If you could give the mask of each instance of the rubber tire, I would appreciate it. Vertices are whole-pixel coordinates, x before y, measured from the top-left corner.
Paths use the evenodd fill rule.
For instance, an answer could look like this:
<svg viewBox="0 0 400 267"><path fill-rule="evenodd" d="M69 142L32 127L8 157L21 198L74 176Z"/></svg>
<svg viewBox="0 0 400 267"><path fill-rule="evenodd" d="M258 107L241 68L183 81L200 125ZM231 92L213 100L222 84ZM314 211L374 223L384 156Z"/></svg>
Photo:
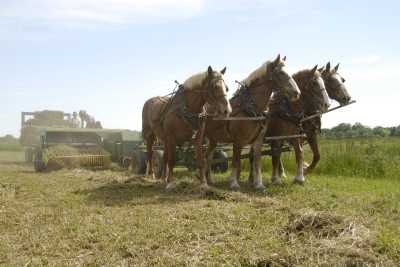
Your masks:
<svg viewBox="0 0 400 267"><path fill-rule="evenodd" d="M46 168L46 166L42 159L42 151L37 151L35 154L34 160L33 161L34 167L36 172L43 172Z"/></svg>
<svg viewBox="0 0 400 267"><path fill-rule="evenodd" d="M213 172L219 173L223 173L227 171L228 169L228 156L224 151L220 150L218 152L218 150L214 152L213 159L218 160L222 159L225 161L213 164L212 164L211 168Z"/></svg>
<svg viewBox="0 0 400 267"><path fill-rule="evenodd" d="M128 169L131 164L132 159L129 157L122 157L120 160L120 166L125 169Z"/></svg>
<svg viewBox="0 0 400 267"><path fill-rule="evenodd" d="M155 179L160 179L162 175L164 156L164 151L160 150L155 150L154 152L153 150L153 155L152 159L153 163L153 168L154 176L157 178Z"/></svg>
<svg viewBox="0 0 400 267"><path fill-rule="evenodd" d="M146 152L142 151L138 150L140 151L134 151L132 156L131 165L131 166L133 173L138 174L145 174L146 170L146 166L147 156Z"/></svg>

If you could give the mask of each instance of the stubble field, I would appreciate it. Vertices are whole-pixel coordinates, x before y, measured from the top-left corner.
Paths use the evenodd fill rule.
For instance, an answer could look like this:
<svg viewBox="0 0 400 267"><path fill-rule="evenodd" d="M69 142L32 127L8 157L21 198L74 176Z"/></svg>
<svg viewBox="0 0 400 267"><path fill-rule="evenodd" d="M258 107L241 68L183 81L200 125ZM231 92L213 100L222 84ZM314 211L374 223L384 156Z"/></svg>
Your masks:
<svg viewBox="0 0 400 267"><path fill-rule="evenodd" d="M289 173L283 185L273 186L269 184L270 168L266 158L264 180L268 188L265 194L255 192L247 185L243 173L241 190L236 192L229 191L225 177L229 174L217 175L213 190L201 192L192 173L178 169L179 184L174 192L165 193L162 183L148 178L136 176L124 171L65 170L47 173L35 173L30 165L24 164L22 152L0 151L0 266L222 266L396 266L400 264L400 179L396 179L400 163L399 158L398 141L391 140L385 145L379 141L372 144L359 142L338 145L337 141L324 142L323 159L316 174L308 176L305 186L291 184L292 168L291 155L285 156ZM378 170L373 170L365 159L377 165ZM350 152L359 156L349 157ZM377 152L383 154L374 158Z"/></svg>

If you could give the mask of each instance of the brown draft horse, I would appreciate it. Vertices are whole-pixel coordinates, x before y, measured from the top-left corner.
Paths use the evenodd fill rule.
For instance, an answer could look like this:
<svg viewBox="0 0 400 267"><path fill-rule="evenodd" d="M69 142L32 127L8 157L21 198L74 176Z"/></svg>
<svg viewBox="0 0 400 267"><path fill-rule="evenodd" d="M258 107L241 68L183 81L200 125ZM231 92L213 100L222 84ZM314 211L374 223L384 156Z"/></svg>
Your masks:
<svg viewBox="0 0 400 267"><path fill-rule="evenodd" d="M330 98L335 100L341 105L345 105L349 103L351 99L345 84L345 79L338 73L339 65L338 63L332 70L330 62L328 62L325 67L320 68L319 71L321 74L324 81L326 90ZM310 173L314 170L320 159L319 142L319 135L321 128L321 118L316 118L311 120L310 120L303 123L303 129L306 136L307 141L311 149L313 156L311 164L305 168L304 173L306 174ZM285 176L285 174L282 162L280 160L279 169L279 176Z"/></svg>
<svg viewBox="0 0 400 267"><path fill-rule="evenodd" d="M301 134L300 120L306 115L311 115L320 112L326 111L329 107L329 98L325 88L324 82L316 66L312 69L308 69L297 72L293 76L300 89L301 93L299 100L292 102L287 101L285 96L276 95L269 105L269 112L271 115L267 131L266 136L273 136L294 135ZM293 182L302 184L305 181L303 171L303 155L302 142L300 138L288 139L288 141L294 149L296 158L297 170ZM272 153L272 163L273 167L271 180L274 185L280 183L278 172L280 160L280 148L285 140L270 141ZM253 174L250 170L249 179L251 183ZM252 162L251 156L249 161Z"/></svg>
<svg viewBox="0 0 400 267"><path fill-rule="evenodd" d="M286 58L281 59L279 55L274 61L268 61L259 68L251 73L242 83L242 85L230 101L233 111L231 117L238 117L261 116L265 110L270 99L273 89L287 96L292 102L299 98L300 92L296 83L286 70L285 62ZM211 165L213 154L218 142L225 143L233 143L234 154L232 172L230 179L230 186L233 190L239 188L238 180L240 173L240 152L243 146L251 144L255 152L255 158L254 171L256 174L254 182L254 187L258 190L264 190L265 188L262 182L261 173L261 148L268 120L258 121L243 120L239 121L219 121L208 119L206 124L205 135L209 141L209 145L206 153L207 165L207 177L211 183Z"/></svg>
<svg viewBox="0 0 400 267"><path fill-rule="evenodd" d="M142 134L147 146L148 164L148 171L153 172L152 147L156 138L163 142L164 150L163 177L166 183L166 189L169 190L173 188L173 170L175 163L176 146L191 140L196 128L198 128L198 117L206 103L215 110L216 114L220 116L229 116L232 110L229 102L227 98L227 87L223 78L226 68L221 71L215 71L210 66L207 71L192 76L183 83L173 97L155 97L150 99L144 104L142 116ZM203 186L207 187L206 177L200 177Z"/></svg>

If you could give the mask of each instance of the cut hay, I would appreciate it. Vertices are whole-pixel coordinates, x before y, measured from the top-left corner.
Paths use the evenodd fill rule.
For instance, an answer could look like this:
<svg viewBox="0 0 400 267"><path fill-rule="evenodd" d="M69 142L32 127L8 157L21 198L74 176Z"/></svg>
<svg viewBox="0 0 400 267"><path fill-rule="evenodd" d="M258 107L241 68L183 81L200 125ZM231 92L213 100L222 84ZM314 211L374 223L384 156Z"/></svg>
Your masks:
<svg viewBox="0 0 400 267"><path fill-rule="evenodd" d="M105 150L101 147L97 146L93 147L85 147L81 148L73 147L66 145L56 145L47 149L47 157L48 161L46 170L58 170L64 168L71 169L83 167L101 167L106 168L110 166L111 162L111 157L110 153Z"/></svg>
<svg viewBox="0 0 400 267"><path fill-rule="evenodd" d="M287 237L287 241L291 246L290 255L298 260L303 255L311 255L311 257L301 259L301 264L307 266L317 265L336 266L393 266L390 260L375 253L373 249L374 244L373 237L369 229L362 224L338 215L326 212L318 212L311 210L301 210L298 212L290 213L288 223L284 229L284 233ZM305 245L300 247L296 245L300 240Z"/></svg>

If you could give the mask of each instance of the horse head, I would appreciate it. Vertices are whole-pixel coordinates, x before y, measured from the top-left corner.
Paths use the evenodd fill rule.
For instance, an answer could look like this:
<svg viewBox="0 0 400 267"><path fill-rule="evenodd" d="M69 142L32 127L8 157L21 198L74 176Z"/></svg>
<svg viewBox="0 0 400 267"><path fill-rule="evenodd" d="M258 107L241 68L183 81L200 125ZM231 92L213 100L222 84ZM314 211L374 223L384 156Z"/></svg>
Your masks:
<svg viewBox="0 0 400 267"><path fill-rule="evenodd" d="M338 64L332 69L331 70L331 65L329 61L326 66L318 70L321 72L321 73L324 80L327 92L330 98L334 99L335 100L341 104L339 105L344 105L349 103L351 99L351 97L348 92L345 84L345 80L338 72L339 64Z"/></svg>
<svg viewBox="0 0 400 267"><path fill-rule="evenodd" d="M229 100L227 97L228 88L223 78L226 71L226 67L219 71L213 70L211 66L209 66L207 71L206 84L207 90L206 88L205 100L210 109L217 113L214 115L227 117L231 114L232 110Z"/></svg>
<svg viewBox="0 0 400 267"><path fill-rule="evenodd" d="M299 99L300 95L300 91L297 84L293 78L289 73L286 67L286 55L282 60L279 54L274 61L270 62L266 65L267 70L266 71L267 76L267 80L271 81L274 89L280 94L284 95L291 101L295 101Z"/></svg>
<svg viewBox="0 0 400 267"><path fill-rule="evenodd" d="M301 94L305 108L312 111L313 113L318 112L324 112L328 110L330 103L328 95L325 86L325 84L320 72L318 70L318 64L314 68L302 71L301 71L293 76L303 76L299 80L295 78L298 83L301 90Z"/></svg>

